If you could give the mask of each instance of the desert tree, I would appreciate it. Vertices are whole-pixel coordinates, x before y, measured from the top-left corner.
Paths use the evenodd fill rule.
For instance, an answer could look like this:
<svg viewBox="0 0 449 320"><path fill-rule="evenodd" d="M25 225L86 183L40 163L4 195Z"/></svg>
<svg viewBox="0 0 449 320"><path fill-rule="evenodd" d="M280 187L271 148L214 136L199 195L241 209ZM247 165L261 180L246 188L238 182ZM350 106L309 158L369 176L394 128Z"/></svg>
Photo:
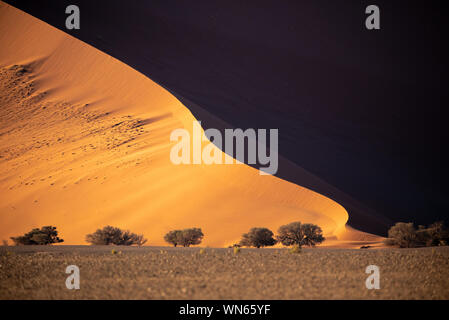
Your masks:
<svg viewBox="0 0 449 320"><path fill-rule="evenodd" d="M418 246L421 242L419 238L418 232L415 227L413 223L408 223L398 222L388 230L388 238L386 243L392 245L396 245L402 248L409 248ZM420 228L421 232L424 228Z"/></svg>
<svg viewBox="0 0 449 320"><path fill-rule="evenodd" d="M201 243L204 236L203 231L199 228L192 228L188 229L184 229L182 232L181 243L184 247L188 247L192 245L197 245Z"/></svg>
<svg viewBox="0 0 449 320"><path fill-rule="evenodd" d="M175 247L181 245L184 247L189 247L192 245L197 245L201 243L204 236L203 231L199 228L191 228L187 229L179 230L174 230L169 232L164 236L164 240L168 243L172 244Z"/></svg>
<svg viewBox="0 0 449 320"><path fill-rule="evenodd" d="M424 225L419 225L416 231L416 241L415 246L434 246L447 245L449 237L449 233L445 227L443 221L439 221L434 223L433 223L427 227L423 226Z"/></svg>
<svg viewBox="0 0 449 320"><path fill-rule="evenodd" d="M119 242L114 244L118 245L129 246L136 245L139 247L143 246L147 241L142 234L140 235L131 232L127 230L123 231L119 241L117 241Z"/></svg>
<svg viewBox="0 0 449 320"><path fill-rule="evenodd" d="M86 235L86 242L87 242L93 245L110 245L118 243L121 241L120 239L122 235L122 230L119 228L114 227L110 226L106 226L102 229L97 229L94 233Z"/></svg>
<svg viewBox="0 0 449 320"><path fill-rule="evenodd" d="M144 238L144 235L140 234L141 235L134 235L134 239L133 240L134 244L135 244L139 247L143 246L146 242L147 244L148 239Z"/></svg>
<svg viewBox="0 0 449 320"><path fill-rule="evenodd" d="M169 231L164 237L164 240L168 243L174 245L172 246L177 247L177 245L181 243L181 239L182 231L180 230L171 230L173 231Z"/></svg>
<svg viewBox="0 0 449 320"><path fill-rule="evenodd" d="M182 231L182 243L181 243L184 247L188 247L193 246L200 244L204 237L203 231L199 228L192 228L190 229L186 229Z"/></svg>
<svg viewBox="0 0 449 320"><path fill-rule="evenodd" d="M130 246L134 245L141 246L147 242L143 235L139 235L131 232L128 230L123 231L119 228L110 226L107 226L102 229L97 229L94 233L86 235L86 242L87 242L93 245L109 245Z"/></svg>
<svg viewBox="0 0 449 320"><path fill-rule="evenodd" d="M288 246L296 245L300 247L305 246L314 246L323 242L325 239L322 234L322 230L319 226L312 224L303 224L300 222L293 222L286 225L281 226L278 230L277 241L281 242L283 245Z"/></svg>
<svg viewBox="0 0 449 320"><path fill-rule="evenodd" d="M445 228L444 223L443 221L439 221L432 224L426 229L427 237L426 241L426 245L429 246L447 245L449 238L449 233L447 229Z"/></svg>
<svg viewBox="0 0 449 320"><path fill-rule="evenodd" d="M58 237L58 232L55 227L51 226L45 226L40 229L39 228L35 228L30 231L22 236L15 237L11 237L11 240L17 245L50 245L56 243L60 243L64 241L64 240Z"/></svg>
<svg viewBox="0 0 449 320"><path fill-rule="evenodd" d="M276 244L276 240L273 237L274 235L272 231L266 228L260 228L256 227L251 229L248 233L243 234L240 243L241 246L252 247L260 248L261 247L272 246Z"/></svg>

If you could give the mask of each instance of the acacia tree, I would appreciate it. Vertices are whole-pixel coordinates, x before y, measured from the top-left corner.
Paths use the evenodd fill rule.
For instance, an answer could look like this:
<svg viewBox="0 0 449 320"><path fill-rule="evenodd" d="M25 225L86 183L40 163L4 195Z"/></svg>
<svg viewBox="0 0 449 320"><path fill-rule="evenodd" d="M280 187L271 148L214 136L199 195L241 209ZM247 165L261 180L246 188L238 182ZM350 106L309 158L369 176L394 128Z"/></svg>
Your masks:
<svg viewBox="0 0 449 320"><path fill-rule="evenodd" d="M261 247L272 246L276 244L276 240L273 237L274 235L272 231L266 228L253 228L247 233L243 234L240 243L241 246L252 247L260 248Z"/></svg>
<svg viewBox="0 0 449 320"><path fill-rule="evenodd" d="M188 247L192 245L197 245L201 243L204 236L203 231L199 228L189 228L191 229L178 230L174 230L169 232L164 236L164 240L168 243L172 244L175 248L177 245L181 245L185 247Z"/></svg>
<svg viewBox="0 0 449 320"><path fill-rule="evenodd" d="M413 223L408 223L398 222L388 230L388 244L397 245L402 248L409 248L417 246L419 244L418 233L415 228Z"/></svg>
<svg viewBox="0 0 449 320"><path fill-rule="evenodd" d="M278 230L277 241L281 242L284 246L298 245L299 247L306 246L314 246L323 242L325 239L322 234L322 230L319 226L312 224L303 224L300 222L293 222L286 225L281 226Z"/></svg>
<svg viewBox="0 0 449 320"><path fill-rule="evenodd" d="M122 232L121 239L120 237L119 243L116 243L116 245L120 245L129 246L136 245L140 247L146 243L147 241L142 234L138 235L127 230Z"/></svg>
<svg viewBox="0 0 449 320"><path fill-rule="evenodd" d="M168 243L174 245L172 246L177 247L178 244L180 244L182 232L181 230L171 230L173 231L169 231L164 237L164 240Z"/></svg>
<svg viewBox="0 0 449 320"><path fill-rule="evenodd" d="M90 243L93 245L115 245L130 246L134 245L141 246L147 242L143 235L138 235L127 230L124 231L119 228L114 227L110 226L107 226L102 229L97 229L94 233L86 235L86 242Z"/></svg>
<svg viewBox="0 0 449 320"><path fill-rule="evenodd" d="M64 240L58 237L58 232L55 227L51 226L45 226L40 229L39 228L35 228L30 231L22 236L14 237L10 237L16 245L50 245L56 243L60 243L64 241Z"/></svg>
<svg viewBox="0 0 449 320"><path fill-rule="evenodd" d="M426 245L428 246L447 245L449 238L449 233L447 229L445 228L444 223L443 221L439 221L430 225L426 230L426 232L428 236L426 240Z"/></svg>
<svg viewBox="0 0 449 320"><path fill-rule="evenodd" d="M436 222L427 227L420 225L417 230L412 223L408 223L398 222L388 230L388 238L386 241L386 245L396 245L402 248L408 248L426 246L434 246L447 244L449 239L449 232L445 228L443 222Z"/></svg>
<svg viewBox="0 0 449 320"><path fill-rule="evenodd" d="M197 245L201 243L204 236L201 229L199 228L189 228L191 229L186 229L182 230L181 237L181 242L180 242L184 247L188 247L192 245Z"/></svg>
<svg viewBox="0 0 449 320"><path fill-rule="evenodd" d="M134 244L135 244L139 247L143 246L148 240L149 239L144 238L144 236L143 234L137 235L135 234L133 238L133 240Z"/></svg>

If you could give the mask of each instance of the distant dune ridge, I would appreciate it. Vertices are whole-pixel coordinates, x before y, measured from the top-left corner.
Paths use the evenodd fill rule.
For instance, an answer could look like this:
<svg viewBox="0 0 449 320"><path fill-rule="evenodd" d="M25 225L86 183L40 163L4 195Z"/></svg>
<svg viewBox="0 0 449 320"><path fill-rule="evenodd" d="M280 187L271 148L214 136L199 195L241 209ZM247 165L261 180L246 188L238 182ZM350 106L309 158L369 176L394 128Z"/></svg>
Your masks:
<svg viewBox="0 0 449 320"><path fill-rule="evenodd" d="M192 130L193 115L179 100L149 79L121 62L13 7L0 1L0 105L0 240L21 234L32 228L47 225L57 226L66 244L85 244L84 236L107 224L145 234L151 245L164 245L163 234L174 228L201 227L205 235L204 246L226 246L238 241L242 233L255 226L264 226L276 231L280 225L294 221L310 222L320 225L328 238L334 239L379 241L377 237L345 228L349 215L341 205L315 192L271 176L260 176L257 170L244 165L199 165L175 166L170 161L170 133L177 128Z"/></svg>

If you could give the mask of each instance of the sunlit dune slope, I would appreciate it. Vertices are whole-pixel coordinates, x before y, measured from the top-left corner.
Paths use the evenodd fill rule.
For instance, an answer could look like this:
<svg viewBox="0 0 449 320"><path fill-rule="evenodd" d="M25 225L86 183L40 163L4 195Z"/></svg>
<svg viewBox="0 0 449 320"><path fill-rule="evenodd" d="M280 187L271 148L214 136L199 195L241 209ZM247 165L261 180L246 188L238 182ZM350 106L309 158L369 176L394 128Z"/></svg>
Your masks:
<svg viewBox="0 0 449 320"><path fill-rule="evenodd" d="M264 226L276 231L280 225L293 221L312 222L321 226L326 236L344 236L348 215L343 207L331 200L314 192L271 176L261 176L257 170L244 165L194 165L174 166L170 160L170 133L177 128L192 130L193 115L177 99L149 79L117 60L10 6L0 2L0 156L0 240L21 234L33 227L56 225L67 244L83 244L85 235L108 224L145 234L151 245L163 245L163 234L174 228L201 227L205 235L204 245L223 246L237 242L242 233L255 226Z"/></svg>

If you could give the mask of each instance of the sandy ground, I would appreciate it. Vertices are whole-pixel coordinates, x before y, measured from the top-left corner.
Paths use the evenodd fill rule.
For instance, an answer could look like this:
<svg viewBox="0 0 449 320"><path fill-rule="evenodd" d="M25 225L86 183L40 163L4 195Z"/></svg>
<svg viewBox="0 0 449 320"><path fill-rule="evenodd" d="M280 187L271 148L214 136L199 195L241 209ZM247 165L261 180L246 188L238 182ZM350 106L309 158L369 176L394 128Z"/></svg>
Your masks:
<svg viewBox="0 0 449 320"><path fill-rule="evenodd" d="M199 248L176 248L154 247L131 248L54 246L50 247L0 247L0 299L235 299L449 299L449 247L414 249L379 249L375 250L327 249L323 248L305 249L300 254L292 254L286 249L244 249L236 256L231 249L205 248L202 254ZM76 265L80 268L81 290L68 290L65 286L66 277L65 270L68 265ZM364 284L368 276L365 272L366 266L375 264L380 269L380 290L368 290ZM117 250L120 254L111 254L112 249Z"/></svg>

